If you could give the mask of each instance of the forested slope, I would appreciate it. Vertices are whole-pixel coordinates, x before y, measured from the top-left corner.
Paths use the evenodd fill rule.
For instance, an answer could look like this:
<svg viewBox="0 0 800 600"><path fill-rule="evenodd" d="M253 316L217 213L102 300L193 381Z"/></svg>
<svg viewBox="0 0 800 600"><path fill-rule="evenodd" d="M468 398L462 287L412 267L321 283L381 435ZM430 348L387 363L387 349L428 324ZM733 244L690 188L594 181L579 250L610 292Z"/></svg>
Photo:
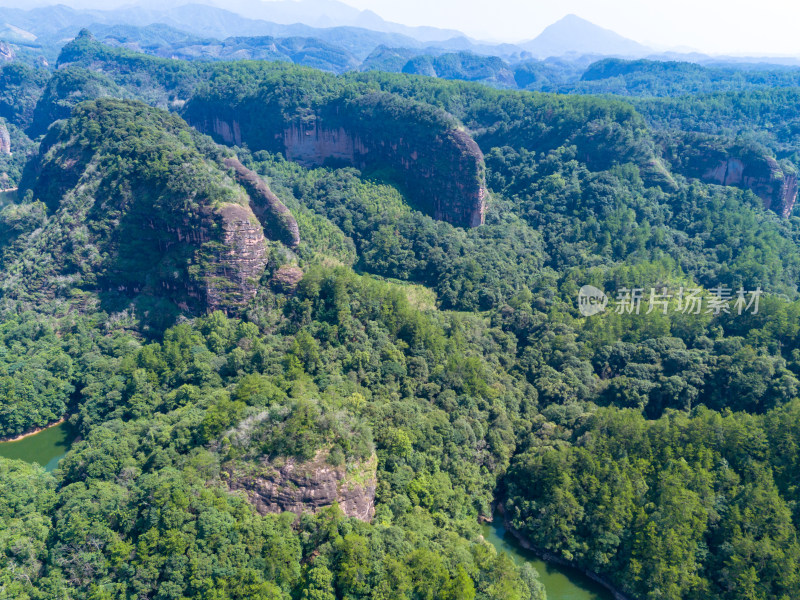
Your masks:
<svg viewBox="0 0 800 600"><path fill-rule="evenodd" d="M769 112L751 113L746 140L716 116L750 110L733 95L720 96L714 112L690 100L641 101L500 91L474 84L398 74L362 73L337 77L280 63L190 64L110 49L83 35L63 51L62 68L49 81L33 71L5 71L28 104L9 103L2 116L27 136L31 151L20 171L21 195L0 212L3 275L0 334L0 436L14 435L67 416L82 436L54 473L0 458L0 593L19 598L542 599L543 591L531 567L520 568L481 539L477 522L502 503L509 523L536 546L599 574L630 596L649 600L794 599L798 589L798 395L800 387L800 219L767 209L757 187L704 182L703 159L779 165L773 183L791 175L793 131L768 129ZM482 156L458 171L452 155L429 171L427 187L397 174L398 162L302 161L285 146L285 124L323 121L362 133L379 114L370 144L399 147L391 160L410 159L413 147L458 131ZM432 208L437 186L459 201L466 185L486 190L482 224L444 218ZM614 311L618 292L667 288L675 295L656 310ZM240 135L205 137L185 122L213 121L213 111L239 111ZM707 304L723 285L733 294L727 309L685 310L677 294L693 288ZM607 311L586 317L578 309L578 290L588 283L608 292ZM739 312L733 303L738 289L764 291L757 308ZM318 502L301 503L297 483L327 485ZM688 153L690 140L706 143L708 155ZM414 179L426 170L425 160L405 166ZM768 101L756 93L741 102Z"/></svg>

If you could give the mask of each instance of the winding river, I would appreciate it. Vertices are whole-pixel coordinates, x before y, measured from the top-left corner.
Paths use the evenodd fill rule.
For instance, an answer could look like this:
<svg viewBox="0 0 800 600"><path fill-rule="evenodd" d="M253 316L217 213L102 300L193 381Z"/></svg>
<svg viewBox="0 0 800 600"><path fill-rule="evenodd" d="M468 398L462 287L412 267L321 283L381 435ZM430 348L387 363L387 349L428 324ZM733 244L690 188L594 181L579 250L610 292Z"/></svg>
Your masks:
<svg viewBox="0 0 800 600"><path fill-rule="evenodd" d="M75 430L66 422L62 422L19 440L0 443L0 457L12 459L19 459L31 463L37 463L45 467L48 472L55 469L60 459L66 454L75 438Z"/></svg>
<svg viewBox="0 0 800 600"><path fill-rule="evenodd" d="M548 600L613 600L613 595L606 589L574 569L545 562L520 546L512 535L507 533L503 525L502 517L496 516L492 523L485 523L481 525L483 537L499 551L505 552L511 556L513 560L519 564L526 562L532 565L540 573L540 579L546 590Z"/></svg>

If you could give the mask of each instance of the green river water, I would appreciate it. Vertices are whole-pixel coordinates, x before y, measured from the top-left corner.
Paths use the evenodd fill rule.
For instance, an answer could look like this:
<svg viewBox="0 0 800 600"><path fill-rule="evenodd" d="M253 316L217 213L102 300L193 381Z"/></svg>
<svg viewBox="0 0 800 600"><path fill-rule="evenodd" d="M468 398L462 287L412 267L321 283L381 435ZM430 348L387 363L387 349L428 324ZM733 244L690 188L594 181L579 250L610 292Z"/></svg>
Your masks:
<svg viewBox="0 0 800 600"><path fill-rule="evenodd" d="M75 437L75 433L72 427L66 422L48 428L38 433L16 441L0 443L0 457L23 460L27 462L40 464L48 471L55 469L59 461L67 452Z"/></svg>
<svg viewBox="0 0 800 600"><path fill-rule="evenodd" d="M540 573L540 579L546 590L548 600L613 600L613 595L606 589L588 578L581 573L573 569L544 562L529 551L521 547L513 536L505 531L502 516L495 516L493 523L485 523L481 525L483 537L499 551L507 552L518 565L526 562L532 565Z"/></svg>

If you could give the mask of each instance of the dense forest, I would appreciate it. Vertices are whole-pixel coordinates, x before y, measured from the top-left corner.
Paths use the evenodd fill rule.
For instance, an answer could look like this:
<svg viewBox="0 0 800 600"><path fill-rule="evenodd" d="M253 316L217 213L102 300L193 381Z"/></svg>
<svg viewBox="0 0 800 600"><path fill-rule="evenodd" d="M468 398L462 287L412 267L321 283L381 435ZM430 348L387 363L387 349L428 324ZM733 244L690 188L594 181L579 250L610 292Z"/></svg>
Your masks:
<svg viewBox="0 0 800 600"><path fill-rule="evenodd" d="M478 83L380 71L333 74L277 61L193 62L161 58L103 45L84 32L64 48L55 71L13 63L0 68L0 118L15 152L0 157L5 186L19 189L0 211L0 438L10 438L66 417L81 435L55 471L0 457L0 599L545 600L537 571L495 551L480 535L481 519L502 518L534 547L603 577L618 591L641 600L792 600L800 597L800 222L791 188L800 164L796 88L790 71L750 90L690 83L717 80L697 69L610 62L592 67L577 91L624 94L648 86L668 86L660 99L500 90ZM480 225L465 227L427 209L431 198L466 172L486 190ZM456 154L380 154L365 167L351 146L444 143L452 133L479 168L468 172ZM311 131L315 164L289 160L285 128L298 122ZM288 505L306 487L334 475L333 501ZM606 291L608 310L585 317L577 299L584 284ZM424 69L479 69L479 65L439 55L414 63ZM626 310L618 300L633 289L645 290L640 311ZM296 244L273 232L290 216L299 233ZM736 307L737 292L763 291L759 303ZM687 289L704 304L695 311L683 305ZM729 182L727 168L741 163L745 177ZM209 124L209 137L189 125L200 119ZM721 165L724 186L706 174ZM651 288L667 298L653 310ZM789 207L784 215L771 203L779 196Z"/></svg>

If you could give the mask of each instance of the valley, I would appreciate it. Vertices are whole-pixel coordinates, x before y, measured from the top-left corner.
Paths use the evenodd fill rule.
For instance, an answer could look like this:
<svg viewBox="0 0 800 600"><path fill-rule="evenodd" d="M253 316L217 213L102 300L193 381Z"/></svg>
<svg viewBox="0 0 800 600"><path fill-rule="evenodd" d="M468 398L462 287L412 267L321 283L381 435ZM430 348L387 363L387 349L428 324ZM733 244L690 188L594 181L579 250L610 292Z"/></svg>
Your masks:
<svg viewBox="0 0 800 600"><path fill-rule="evenodd" d="M0 83L0 440L0 457L0 598L122 600L605 600L612 596L641 600L795 600L800 583L800 211L796 203L800 148L798 71L789 65L677 60L579 19L566 17L526 44L458 44L447 32L373 20L377 29L268 22L207 6L190 18L184 6L152 9L165 22L148 24L142 12L68 8L0 9L8 23ZM565 46L566 32L583 32L580 46Z"/></svg>

